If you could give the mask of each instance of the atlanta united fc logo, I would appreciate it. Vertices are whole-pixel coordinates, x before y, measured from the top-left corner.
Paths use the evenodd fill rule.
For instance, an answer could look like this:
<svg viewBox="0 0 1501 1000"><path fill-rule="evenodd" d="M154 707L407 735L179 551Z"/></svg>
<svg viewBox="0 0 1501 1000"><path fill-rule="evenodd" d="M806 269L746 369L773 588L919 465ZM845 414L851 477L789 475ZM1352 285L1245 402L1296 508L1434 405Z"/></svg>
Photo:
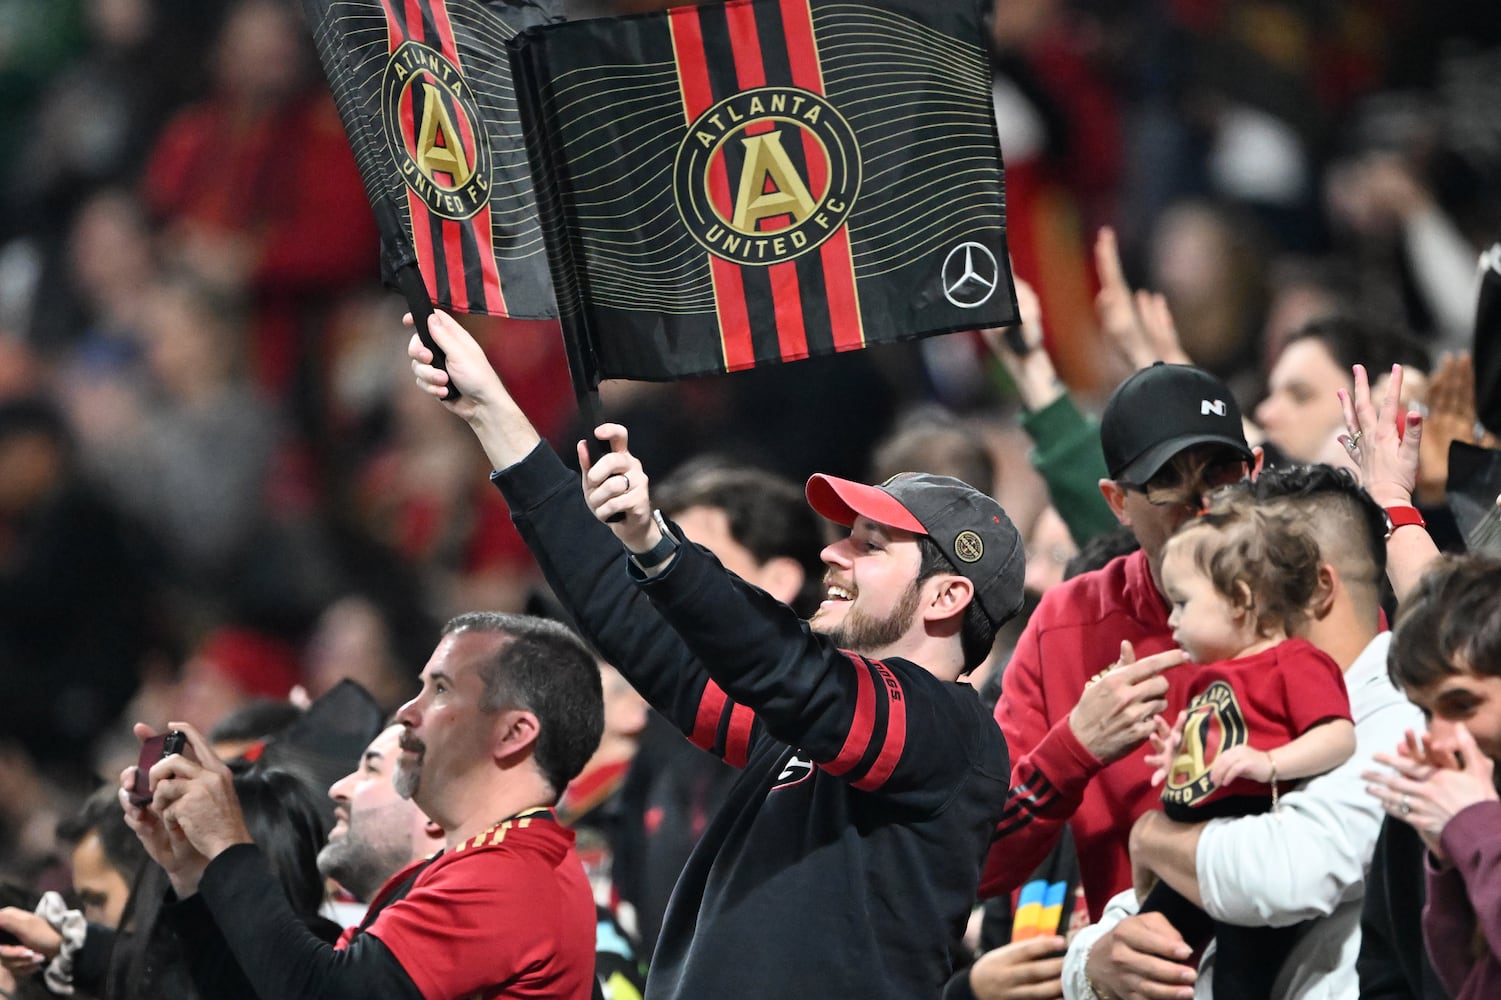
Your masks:
<svg viewBox="0 0 1501 1000"><path fill-rule="evenodd" d="M824 243L848 218L860 186L860 158L852 129L835 108L819 95L795 87L764 87L740 92L714 105L690 125L676 156L673 185L679 214L694 239L713 255L743 265L770 265L794 258Z"/></svg>
<svg viewBox="0 0 1501 1000"><path fill-rule="evenodd" d="M382 81L382 107L387 138L403 180L436 216L457 220L469 219L488 203L491 167L490 145L473 95L458 68L439 51L409 40L390 55Z"/></svg>
<svg viewBox="0 0 1501 1000"><path fill-rule="evenodd" d="M1209 797L1216 789L1209 770L1218 755L1247 741L1248 727L1245 716L1232 687L1224 680L1216 680L1189 702L1180 752L1171 767L1162 797L1163 801L1193 806Z"/></svg>

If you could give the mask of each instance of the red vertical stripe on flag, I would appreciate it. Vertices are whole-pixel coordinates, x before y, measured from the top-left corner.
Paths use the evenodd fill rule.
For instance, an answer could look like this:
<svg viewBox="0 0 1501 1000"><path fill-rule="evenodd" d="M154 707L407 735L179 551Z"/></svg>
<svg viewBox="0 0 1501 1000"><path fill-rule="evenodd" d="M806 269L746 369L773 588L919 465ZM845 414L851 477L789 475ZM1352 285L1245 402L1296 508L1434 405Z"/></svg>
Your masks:
<svg viewBox="0 0 1501 1000"><path fill-rule="evenodd" d="M413 248L418 260L419 271L423 276L425 286L430 297L436 296L436 288L432 263L432 246L427 226L417 222L425 219L426 206L411 190L407 189L408 217L412 223ZM407 2L404 7L408 28L403 30L402 19L398 17L394 4L397 0L382 0L388 32L388 50L394 53L413 33L410 27L414 9L417 17L415 35L419 38L423 35L420 9L411 2ZM403 116L402 126L404 131L411 131L412 122L404 120L410 116L411 110L408 102L403 102L398 112Z"/></svg>
<svg viewBox="0 0 1501 1000"><path fill-rule="evenodd" d="M847 225L842 227L820 246L819 251L824 267L835 351L859 350L866 346L853 265Z"/></svg>
<svg viewBox="0 0 1501 1000"><path fill-rule="evenodd" d="M819 247L819 255L824 271L834 346L837 351L861 349L865 345L847 223ZM824 89L811 13L808 0L779 0L794 85L824 96ZM818 156L808 156L811 188L821 196L827 182L824 164Z"/></svg>
<svg viewBox="0 0 1501 1000"><path fill-rule="evenodd" d="M424 42L426 38L422 3L418 0L405 0L406 19L405 19L407 34L412 41Z"/></svg>
<svg viewBox="0 0 1501 1000"><path fill-rule="evenodd" d="M477 247L484 294L483 308L486 312L502 315L508 314L494 253L491 213L487 205L472 217L460 223L471 228ZM464 72L451 19L446 8L446 0L428 0L434 24L437 45L462 73ZM467 285L463 280L467 267L460 242L459 254L449 257L450 286L454 285L454 271L459 273L459 287L463 289L463 297L454 299L455 307L463 300L471 312L481 304L468 302ZM479 131L466 115L459 114L458 127L467 146L481 140ZM445 223L445 238L448 231Z"/></svg>
<svg viewBox="0 0 1501 1000"><path fill-rule="evenodd" d="M711 254L709 260L721 336L722 355L728 372L754 367L755 362L742 276L738 266ZM696 9L678 6L670 11L668 21L673 43L686 120L689 124L714 103L713 93L707 70L701 27ZM710 197L715 204L732 204L728 178L722 156L711 164L709 173Z"/></svg>
<svg viewBox="0 0 1501 1000"><path fill-rule="evenodd" d="M448 281L449 301L455 311L467 312L471 311L468 295L464 263L463 244L460 228L462 224L452 219L442 219L441 226L445 263Z"/></svg>
<svg viewBox="0 0 1501 1000"><path fill-rule="evenodd" d="M446 7L446 0L428 0L428 8L431 13L436 36L434 40L435 44L462 72L463 68L459 62L456 42L451 22Z"/></svg>
<svg viewBox="0 0 1501 1000"><path fill-rule="evenodd" d="M391 0L382 0L388 32L388 49L393 53L405 40L405 34L397 17Z"/></svg>
<svg viewBox="0 0 1501 1000"><path fill-rule="evenodd" d="M797 268L794 260L768 266L773 300L779 349L783 361L793 361L808 358L809 352Z"/></svg>
<svg viewBox="0 0 1501 1000"><path fill-rule="evenodd" d="M407 199L413 247L428 296L435 300L439 297L429 211L425 203L408 187ZM404 6L405 16L404 20L407 39L420 43L425 41L425 25L422 6L419 0L405 0ZM396 21L391 0L387 0L388 24L394 25ZM402 134L415 134L414 122L403 121ZM403 102L401 113L405 115L415 115L408 102ZM393 35L392 42L393 51L401 43Z"/></svg>
<svg viewBox="0 0 1501 1000"><path fill-rule="evenodd" d="M765 73L754 9L749 3L726 3L724 9L731 37L734 41L733 54L738 84L741 89L765 86Z"/></svg>
<svg viewBox="0 0 1501 1000"><path fill-rule="evenodd" d="M780 355L784 361L801 360L809 355L796 264L789 261L768 267ZM767 86L765 70L754 7L747 3L728 3L724 8L731 37L735 40L733 52L738 85L742 90ZM814 190L821 190L821 183Z"/></svg>
<svg viewBox="0 0 1501 1000"><path fill-rule="evenodd" d="M434 249L427 205L408 188L407 195L413 247L424 284L430 299L436 301L440 298L434 261Z"/></svg>

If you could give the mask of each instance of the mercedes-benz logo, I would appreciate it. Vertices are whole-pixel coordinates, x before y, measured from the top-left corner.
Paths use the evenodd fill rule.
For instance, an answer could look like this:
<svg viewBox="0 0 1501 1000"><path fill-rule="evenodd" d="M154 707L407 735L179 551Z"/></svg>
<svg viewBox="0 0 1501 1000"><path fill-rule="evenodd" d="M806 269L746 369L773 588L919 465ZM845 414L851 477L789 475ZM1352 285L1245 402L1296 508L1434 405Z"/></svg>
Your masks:
<svg viewBox="0 0 1501 1000"><path fill-rule="evenodd" d="M960 308L975 308L989 300L998 286L999 270L996 258L989 249L980 243L970 241L957 245L946 257L942 270L943 292L948 301Z"/></svg>

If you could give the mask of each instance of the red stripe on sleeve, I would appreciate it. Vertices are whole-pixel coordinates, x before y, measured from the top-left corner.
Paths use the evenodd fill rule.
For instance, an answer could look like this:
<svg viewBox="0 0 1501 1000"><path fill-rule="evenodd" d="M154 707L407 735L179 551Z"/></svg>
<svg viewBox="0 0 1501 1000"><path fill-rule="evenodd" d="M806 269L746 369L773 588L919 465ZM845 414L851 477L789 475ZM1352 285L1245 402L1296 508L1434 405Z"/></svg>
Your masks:
<svg viewBox="0 0 1501 1000"><path fill-rule="evenodd" d="M750 738L754 721L754 714L750 708L735 702L731 709L725 752L722 758L730 765L740 769L747 763Z"/></svg>
<svg viewBox="0 0 1501 1000"><path fill-rule="evenodd" d="M874 685L867 662L853 654L845 652L855 672L857 684L856 708L844 745L834 760L820 766L825 772L837 777L846 773L857 764L864 755L872 739L875 716L875 696Z"/></svg>
<svg viewBox="0 0 1501 1000"><path fill-rule="evenodd" d="M728 700L722 689L714 681L709 680L701 697L696 715L693 732L690 737L691 742L702 749L713 752L721 718Z"/></svg>
<svg viewBox="0 0 1501 1000"><path fill-rule="evenodd" d="M866 791L876 790L888 780L899 762L905 747L907 728L904 693L899 682L886 665L872 660L871 667L879 673L887 689L888 712L885 737L876 760L865 775L851 783L853 787Z"/></svg>

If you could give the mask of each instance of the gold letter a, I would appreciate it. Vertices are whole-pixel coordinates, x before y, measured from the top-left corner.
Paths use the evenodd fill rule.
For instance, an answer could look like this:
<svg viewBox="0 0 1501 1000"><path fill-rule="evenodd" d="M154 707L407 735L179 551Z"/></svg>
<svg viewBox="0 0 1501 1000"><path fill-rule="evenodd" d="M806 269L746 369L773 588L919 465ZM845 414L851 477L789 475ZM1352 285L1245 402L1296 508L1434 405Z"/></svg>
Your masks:
<svg viewBox="0 0 1501 1000"><path fill-rule="evenodd" d="M452 189L462 188L470 180L471 172L461 140L437 89L423 79L420 83L425 92L425 99L421 131L417 141L416 160L418 167L435 185ZM449 174L454 179L451 185L439 184L434 175L438 172ZM441 134L442 145L436 141Z"/></svg>
<svg viewBox="0 0 1501 1000"><path fill-rule="evenodd" d="M791 214L795 225L813 214L816 207L814 200L783 147L780 132L774 131L742 139L747 154L737 194L732 227L742 232L754 233L762 219ZM765 181L770 178L770 189Z"/></svg>

